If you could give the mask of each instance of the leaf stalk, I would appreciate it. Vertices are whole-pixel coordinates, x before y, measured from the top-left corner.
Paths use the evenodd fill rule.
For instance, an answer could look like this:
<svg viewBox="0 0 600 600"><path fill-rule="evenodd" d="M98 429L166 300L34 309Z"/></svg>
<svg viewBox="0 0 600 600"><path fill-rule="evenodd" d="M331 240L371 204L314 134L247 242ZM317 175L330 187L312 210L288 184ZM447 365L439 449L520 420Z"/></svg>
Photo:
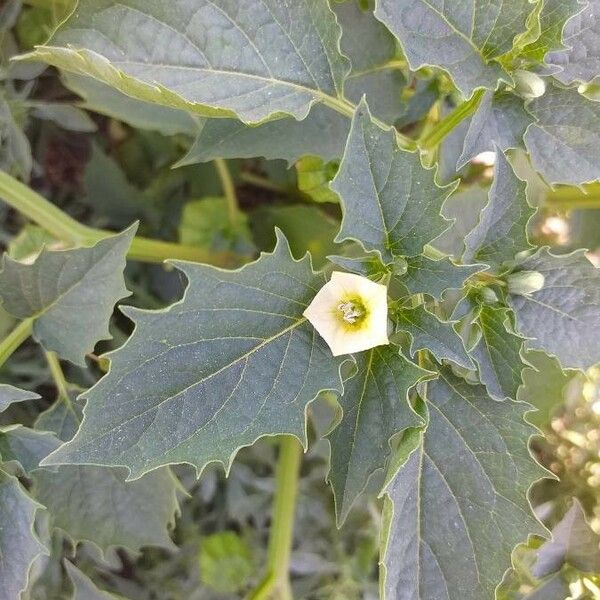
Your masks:
<svg viewBox="0 0 600 600"><path fill-rule="evenodd" d="M30 318L19 322L19 323L0 343L0 368L8 359L32 333L34 318Z"/></svg>

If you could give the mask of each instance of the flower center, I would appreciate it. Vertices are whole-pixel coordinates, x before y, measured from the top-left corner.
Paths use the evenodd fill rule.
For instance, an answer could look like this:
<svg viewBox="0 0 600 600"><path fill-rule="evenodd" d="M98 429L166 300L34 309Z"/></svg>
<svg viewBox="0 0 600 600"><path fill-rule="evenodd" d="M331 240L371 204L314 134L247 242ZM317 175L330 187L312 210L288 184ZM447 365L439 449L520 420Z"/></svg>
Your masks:
<svg viewBox="0 0 600 600"><path fill-rule="evenodd" d="M357 322L365 314L364 309L356 303L352 301L346 301L339 304L337 308L342 314L342 319L348 323L353 324Z"/></svg>

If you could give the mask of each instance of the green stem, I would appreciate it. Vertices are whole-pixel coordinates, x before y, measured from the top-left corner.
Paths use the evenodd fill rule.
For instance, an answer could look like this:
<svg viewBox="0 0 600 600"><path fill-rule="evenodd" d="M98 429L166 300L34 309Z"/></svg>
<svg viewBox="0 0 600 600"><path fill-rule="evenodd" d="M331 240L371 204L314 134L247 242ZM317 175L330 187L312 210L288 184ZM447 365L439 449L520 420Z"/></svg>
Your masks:
<svg viewBox="0 0 600 600"><path fill-rule="evenodd" d="M450 113L436 124L434 128L423 136L416 144L423 150L430 150L436 148L447 135L461 122L466 118L475 112L479 105L483 96L484 90L477 90L470 99L460 104Z"/></svg>
<svg viewBox="0 0 600 600"><path fill-rule="evenodd" d="M544 201L544 207L553 208L564 210L575 209L596 209L600 208L600 185L599 183L585 185L581 188L572 186L562 186L547 192Z"/></svg>
<svg viewBox="0 0 600 600"><path fill-rule="evenodd" d="M4 199L9 205L34 222L58 239L72 245L92 245L113 234L113 232L89 227L78 222L36 192L6 173L0 171L0 198ZM145 262L160 263L167 259L177 259L214 264L220 266L229 266L234 264L234 256L228 252L211 252L196 247L135 236L128 252L128 258Z"/></svg>
<svg viewBox="0 0 600 600"><path fill-rule="evenodd" d="M302 456L302 447L296 438L291 436L280 436L280 449L276 475L276 487L267 560L267 571L265 576L258 586L250 595L248 600L266 600L275 596L281 600L291 600L293 596L289 579L289 563L293 539L294 518L300 465Z"/></svg>
<svg viewBox="0 0 600 600"><path fill-rule="evenodd" d="M21 345L31 334L34 320L33 318L22 320L0 343L0 366L2 366L8 359Z"/></svg>
<svg viewBox="0 0 600 600"><path fill-rule="evenodd" d="M230 224L234 225L239 221L240 211L236 194L235 187L231 174L224 159L218 158L213 161L220 179L224 195L227 201L228 212Z"/></svg>
<svg viewBox="0 0 600 600"><path fill-rule="evenodd" d="M53 379L57 389L59 399L70 405L70 400L68 392L68 385L59 361L58 355L52 351L46 351L45 354L48 365Z"/></svg>

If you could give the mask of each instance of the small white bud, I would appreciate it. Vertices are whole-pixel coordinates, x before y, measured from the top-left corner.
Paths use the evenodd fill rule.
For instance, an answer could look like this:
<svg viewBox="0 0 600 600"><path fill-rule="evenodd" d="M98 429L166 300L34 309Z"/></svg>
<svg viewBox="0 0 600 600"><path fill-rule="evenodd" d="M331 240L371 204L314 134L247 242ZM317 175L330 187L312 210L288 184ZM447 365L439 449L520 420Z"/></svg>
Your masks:
<svg viewBox="0 0 600 600"><path fill-rule="evenodd" d="M509 293L520 295L529 295L542 289L544 285L545 281L544 275L536 271L523 271L511 274L506 278Z"/></svg>
<svg viewBox="0 0 600 600"><path fill-rule="evenodd" d="M546 85L544 80L536 74L529 71L522 70L518 70L513 73L513 78L515 82L515 91L522 97L528 99L540 97L545 93Z"/></svg>

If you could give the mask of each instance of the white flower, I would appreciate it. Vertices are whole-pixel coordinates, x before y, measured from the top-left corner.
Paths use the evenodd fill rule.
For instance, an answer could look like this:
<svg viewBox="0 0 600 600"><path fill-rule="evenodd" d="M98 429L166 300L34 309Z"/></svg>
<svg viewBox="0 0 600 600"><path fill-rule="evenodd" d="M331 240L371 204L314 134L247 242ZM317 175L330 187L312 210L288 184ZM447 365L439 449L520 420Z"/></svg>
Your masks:
<svg viewBox="0 0 600 600"><path fill-rule="evenodd" d="M387 289L385 285L375 283L363 276L340 272L333 272L330 281L321 288L311 303L303 313L328 344L334 356L358 352L389 343L387 332Z"/></svg>

